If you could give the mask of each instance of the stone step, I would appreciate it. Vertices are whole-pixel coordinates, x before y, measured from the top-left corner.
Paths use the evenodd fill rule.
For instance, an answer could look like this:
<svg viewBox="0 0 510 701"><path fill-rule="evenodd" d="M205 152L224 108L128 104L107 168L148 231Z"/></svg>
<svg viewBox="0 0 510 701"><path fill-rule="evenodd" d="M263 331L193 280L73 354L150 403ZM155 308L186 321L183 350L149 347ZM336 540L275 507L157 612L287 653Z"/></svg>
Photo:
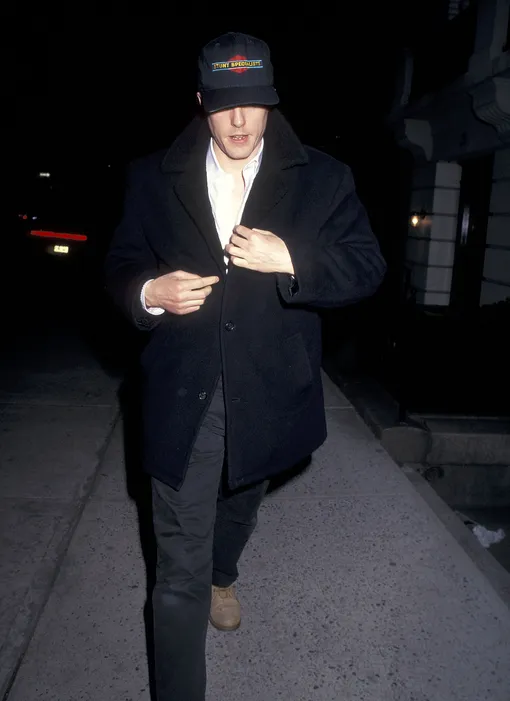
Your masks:
<svg viewBox="0 0 510 701"><path fill-rule="evenodd" d="M505 466L510 465L510 422L497 419L474 419L469 417L443 418L432 418L422 417L424 427L429 433L431 438L430 445L425 462L431 465L491 465Z"/></svg>
<svg viewBox="0 0 510 701"><path fill-rule="evenodd" d="M410 417L409 423L390 426L376 426L376 433L384 446L397 462L418 462L433 466L450 465L476 465L505 466L510 465L510 433L508 425L494 421L491 426L484 421L474 421L470 418L450 420L424 420L419 417ZM373 425L374 412L371 411Z"/></svg>
<svg viewBox="0 0 510 701"><path fill-rule="evenodd" d="M510 465L464 464L454 464L430 465L421 463L411 466L428 482L438 496L453 509L461 510L470 509L510 509Z"/></svg>
<svg viewBox="0 0 510 701"><path fill-rule="evenodd" d="M325 369L397 463L420 463L430 465L510 465L510 419L466 416L453 416L414 414L404 418L400 416L397 402L378 383L366 378L344 380Z"/></svg>

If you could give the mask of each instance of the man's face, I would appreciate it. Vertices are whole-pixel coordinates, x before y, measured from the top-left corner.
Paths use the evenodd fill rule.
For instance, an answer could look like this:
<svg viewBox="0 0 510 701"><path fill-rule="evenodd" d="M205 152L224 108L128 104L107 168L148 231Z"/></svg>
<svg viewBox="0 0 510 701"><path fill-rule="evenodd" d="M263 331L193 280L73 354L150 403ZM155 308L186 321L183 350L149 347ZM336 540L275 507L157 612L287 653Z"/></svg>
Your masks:
<svg viewBox="0 0 510 701"><path fill-rule="evenodd" d="M212 137L218 148L228 159L238 162L248 161L257 150L261 141L267 124L268 108L260 106L242 106L209 114L207 118Z"/></svg>

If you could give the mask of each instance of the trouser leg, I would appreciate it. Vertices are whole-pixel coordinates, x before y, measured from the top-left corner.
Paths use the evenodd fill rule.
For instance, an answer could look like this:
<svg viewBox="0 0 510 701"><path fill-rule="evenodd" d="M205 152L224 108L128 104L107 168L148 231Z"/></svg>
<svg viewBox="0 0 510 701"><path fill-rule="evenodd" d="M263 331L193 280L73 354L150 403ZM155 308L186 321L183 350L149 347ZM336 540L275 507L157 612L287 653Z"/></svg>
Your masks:
<svg viewBox="0 0 510 701"><path fill-rule="evenodd" d="M265 481L239 490L231 491L224 485L220 490L218 500L213 549L213 584L220 587L227 587L234 583L239 575L237 565L241 555L257 523L257 512L266 493L269 482Z"/></svg>
<svg viewBox="0 0 510 701"><path fill-rule="evenodd" d="M218 492L221 479L224 455L224 414L223 395L220 383L197 437L183 486L177 491L153 478L153 517L157 548L157 564L156 583L153 594L156 689L158 701L204 701L206 684L205 646L211 597L213 536Z"/></svg>

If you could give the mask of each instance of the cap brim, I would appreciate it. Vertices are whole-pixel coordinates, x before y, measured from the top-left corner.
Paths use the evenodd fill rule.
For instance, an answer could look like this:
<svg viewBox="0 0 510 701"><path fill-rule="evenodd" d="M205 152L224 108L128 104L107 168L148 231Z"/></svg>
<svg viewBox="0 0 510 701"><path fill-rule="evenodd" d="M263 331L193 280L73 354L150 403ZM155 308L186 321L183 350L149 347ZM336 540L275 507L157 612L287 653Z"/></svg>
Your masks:
<svg viewBox="0 0 510 701"><path fill-rule="evenodd" d="M270 86L249 86L251 87L233 88L223 88L201 92L203 109L208 113L213 113L219 111L236 107L252 105L259 106L272 106L279 103L279 98L274 87Z"/></svg>

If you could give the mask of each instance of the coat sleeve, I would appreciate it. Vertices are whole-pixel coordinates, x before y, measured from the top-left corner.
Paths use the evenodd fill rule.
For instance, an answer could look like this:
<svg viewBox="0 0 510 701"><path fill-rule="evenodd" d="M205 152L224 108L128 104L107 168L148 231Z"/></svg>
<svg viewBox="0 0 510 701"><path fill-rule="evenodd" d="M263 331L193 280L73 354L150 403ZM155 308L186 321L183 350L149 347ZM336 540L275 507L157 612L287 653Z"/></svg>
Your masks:
<svg viewBox="0 0 510 701"><path fill-rule="evenodd" d="M372 231L366 211L357 195L351 170L345 165L345 173L339 185L318 236L313 242L296 240L290 237L286 242L293 263L297 285L293 293L288 275L278 275L278 288L284 301L293 305L307 305L319 307L339 307L354 303L374 294L382 282L386 271L386 264L383 258L376 238Z"/></svg>
<svg viewBox="0 0 510 701"><path fill-rule="evenodd" d="M142 195L143 179L142 175L133 164L128 169L126 190L122 218L114 233L104 266L106 289L114 302L139 330L151 330L160 323L161 316L152 315L143 308L140 297L142 288L145 282L159 275L156 258L146 239L143 229Z"/></svg>

